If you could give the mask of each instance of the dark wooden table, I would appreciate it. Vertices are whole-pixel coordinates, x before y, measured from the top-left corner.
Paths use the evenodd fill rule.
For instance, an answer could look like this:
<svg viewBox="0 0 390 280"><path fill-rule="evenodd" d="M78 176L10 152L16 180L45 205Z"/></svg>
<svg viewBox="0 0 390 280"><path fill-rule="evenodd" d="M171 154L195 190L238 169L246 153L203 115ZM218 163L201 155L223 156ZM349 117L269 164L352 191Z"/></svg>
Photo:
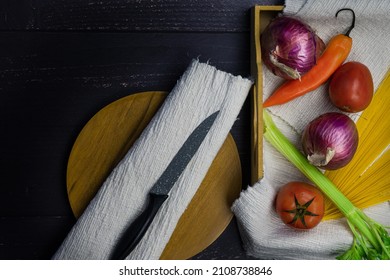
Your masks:
<svg viewBox="0 0 390 280"><path fill-rule="evenodd" d="M100 109L115 100L136 92L152 90L170 91L192 59L197 58L204 62L208 61L219 69L244 76L250 76L250 8L257 4L268 5L283 4L283 0L213 0L209 1L191 0L119 0L111 1L79 0L1 0L0 5L0 223L0 259L49 259L75 222L66 193L66 167L71 148L79 132L89 119ZM208 248L193 259L243 259L248 258L242 248L236 222L234 218L226 231ZM250 109L248 100L244 106L231 132L238 146L243 172L243 186L249 185L250 167L249 155L250 143Z"/></svg>

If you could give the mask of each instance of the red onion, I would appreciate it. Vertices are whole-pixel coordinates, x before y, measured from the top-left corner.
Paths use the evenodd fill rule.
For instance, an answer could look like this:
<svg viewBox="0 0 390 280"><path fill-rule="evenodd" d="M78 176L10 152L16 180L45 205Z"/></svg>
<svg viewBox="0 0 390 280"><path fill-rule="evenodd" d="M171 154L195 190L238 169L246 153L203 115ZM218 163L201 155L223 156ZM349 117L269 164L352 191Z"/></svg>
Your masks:
<svg viewBox="0 0 390 280"><path fill-rule="evenodd" d="M262 59L265 65L276 75L286 79L298 79L313 67L316 63L318 58L326 47L323 42L308 25L295 18L286 16L280 16L271 21L269 25L266 27L261 36Z"/></svg>
<svg viewBox="0 0 390 280"><path fill-rule="evenodd" d="M341 168L350 162L356 151L358 144L358 132L355 124L347 115L339 113L333 112L331 113L326 113L322 115L310 122L303 132L302 141L303 150L307 157L310 163L323 169L330 170Z"/></svg>

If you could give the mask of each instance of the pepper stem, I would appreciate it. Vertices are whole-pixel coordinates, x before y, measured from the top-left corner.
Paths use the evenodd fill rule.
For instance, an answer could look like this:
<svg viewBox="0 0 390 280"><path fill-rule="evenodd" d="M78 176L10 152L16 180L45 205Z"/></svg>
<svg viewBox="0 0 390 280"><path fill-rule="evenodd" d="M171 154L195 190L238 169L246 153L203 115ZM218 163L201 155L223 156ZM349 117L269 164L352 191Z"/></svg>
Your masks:
<svg viewBox="0 0 390 280"><path fill-rule="evenodd" d="M349 8L345 8L338 10L335 16L337 17L339 13L339 12L344 11L346 10L351 11L353 16L351 25L345 34L346 36L350 37L349 35L351 31L355 26L355 14L353 10Z"/></svg>

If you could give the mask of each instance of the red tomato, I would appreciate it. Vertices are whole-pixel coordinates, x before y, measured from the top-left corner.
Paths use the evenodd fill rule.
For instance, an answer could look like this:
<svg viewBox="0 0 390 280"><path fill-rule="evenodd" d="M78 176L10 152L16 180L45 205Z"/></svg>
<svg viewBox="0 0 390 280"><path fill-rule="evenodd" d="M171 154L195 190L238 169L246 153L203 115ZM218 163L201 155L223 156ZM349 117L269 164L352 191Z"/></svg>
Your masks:
<svg viewBox="0 0 390 280"><path fill-rule="evenodd" d="M370 70L363 64L359 62L347 62L335 71L331 79L329 86L329 96L332 103L341 110L347 112L358 112L363 110L368 107L372 99L374 90L372 76Z"/></svg>
<svg viewBox="0 0 390 280"><path fill-rule="evenodd" d="M291 182L281 187L276 198L276 211L284 223L292 227L299 229L310 229L319 224L323 217L324 213L324 199L322 193L318 189L311 185L303 182Z"/></svg>

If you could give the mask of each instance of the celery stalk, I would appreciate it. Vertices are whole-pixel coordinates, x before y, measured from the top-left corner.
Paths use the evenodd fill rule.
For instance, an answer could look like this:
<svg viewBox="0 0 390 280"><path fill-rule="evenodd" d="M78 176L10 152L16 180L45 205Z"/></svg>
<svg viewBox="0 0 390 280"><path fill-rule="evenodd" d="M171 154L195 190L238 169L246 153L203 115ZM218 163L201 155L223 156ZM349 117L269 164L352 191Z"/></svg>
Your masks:
<svg viewBox="0 0 390 280"><path fill-rule="evenodd" d="M340 259L390 259L390 238L389 234L383 226L369 218L362 210L354 206L350 200L335 186L333 182L329 179L306 159L302 153L284 136L276 126L268 112L263 109L264 127L264 136L266 140L293 164L310 180L335 204L347 219L349 225L354 236L354 241L350 249L338 257Z"/></svg>

